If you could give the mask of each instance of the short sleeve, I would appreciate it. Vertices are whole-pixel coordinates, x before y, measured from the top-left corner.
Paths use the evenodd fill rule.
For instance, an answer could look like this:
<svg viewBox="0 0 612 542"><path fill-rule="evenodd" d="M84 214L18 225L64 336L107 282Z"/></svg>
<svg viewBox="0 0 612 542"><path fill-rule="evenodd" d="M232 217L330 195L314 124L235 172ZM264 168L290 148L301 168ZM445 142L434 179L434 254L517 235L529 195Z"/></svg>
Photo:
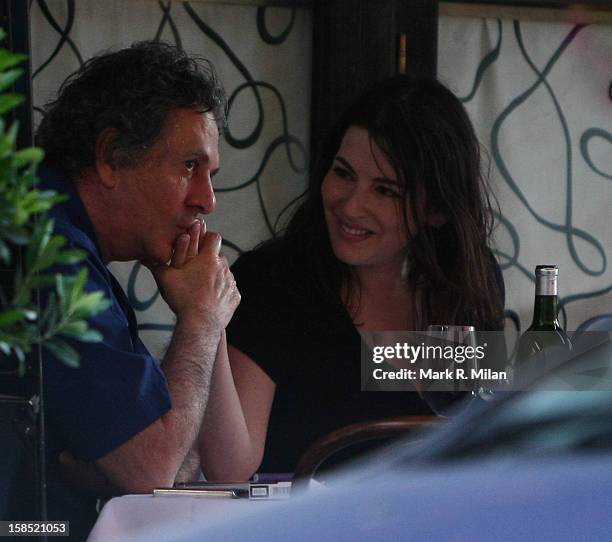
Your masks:
<svg viewBox="0 0 612 542"><path fill-rule="evenodd" d="M100 260L92 254L83 264L62 269L63 274L74 274L84 266L89 272L86 291L102 290L112 302L112 306L90 320L90 325L102 334L103 340L97 344L65 339L80 355L80 367L72 368L59 361L47 350L43 348L43 367L46 419L49 430L49 448L70 449L80 459L91 461L103 456L143 430L171 408L170 395L164 374L138 337L135 318L120 287ZM82 248L78 242L72 245Z"/></svg>

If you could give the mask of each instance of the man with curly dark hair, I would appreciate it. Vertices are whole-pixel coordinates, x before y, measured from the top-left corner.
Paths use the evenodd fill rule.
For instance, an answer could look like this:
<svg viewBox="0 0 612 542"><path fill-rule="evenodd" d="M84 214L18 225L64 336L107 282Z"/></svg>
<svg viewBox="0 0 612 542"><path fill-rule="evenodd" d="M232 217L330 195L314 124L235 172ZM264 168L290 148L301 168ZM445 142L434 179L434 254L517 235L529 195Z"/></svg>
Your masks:
<svg viewBox="0 0 612 542"><path fill-rule="evenodd" d="M50 103L37 133L37 143L46 151L42 186L70 196L53 210L56 232L66 237L71 246L87 252L86 262L61 268L62 273L75 273L84 266L90 271L86 290L103 290L113 306L93 318L90 324L104 335L101 343L69 342L80 353L81 366L74 370L45 352L45 376L49 518L70 520L73 538L85 537L95 518L95 495L79 490L62 477L62 464L78 462L89 466L123 493L149 492L156 487L172 485L180 471L187 477L198 475L199 468L181 469L190 450L196 448L217 355L226 355L224 330L241 298L225 259L219 253L221 238L218 233L206 232L199 215L211 213L216 205L211 179L219 168L218 140L225 121L226 97L208 62L189 56L176 47L158 42L143 42L126 49L93 57L63 83L56 100ZM139 339L135 316L120 286L105 266L112 261L138 260L150 267L160 292L178 318L165 358L158 364Z"/></svg>

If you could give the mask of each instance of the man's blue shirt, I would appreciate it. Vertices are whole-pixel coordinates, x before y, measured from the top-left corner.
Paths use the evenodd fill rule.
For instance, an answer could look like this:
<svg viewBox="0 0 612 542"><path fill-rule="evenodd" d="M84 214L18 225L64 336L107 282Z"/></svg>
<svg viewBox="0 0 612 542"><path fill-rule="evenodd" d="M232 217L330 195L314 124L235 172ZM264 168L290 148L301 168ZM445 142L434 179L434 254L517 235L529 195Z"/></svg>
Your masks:
<svg viewBox="0 0 612 542"><path fill-rule="evenodd" d="M66 339L80 355L80 367L76 369L63 364L43 348L43 373L46 426L50 516L60 519L73 519L70 509L88 502L88 510L94 498L87 499L62 482L58 467L58 453L68 449L76 458L86 461L93 461L107 454L147 427L171 408L169 392L165 376L138 336L136 318L121 287L103 262L93 226L73 184L52 170L41 170L39 189L51 189L68 195L70 199L55 206L50 214L55 221L54 233L62 235L67 239L66 247L84 250L88 257L79 264L58 268L64 274L75 274L84 267L88 270L87 291L101 290L112 303L110 308L90 319L89 324L104 336L100 343L89 343ZM76 514L85 514L83 509Z"/></svg>

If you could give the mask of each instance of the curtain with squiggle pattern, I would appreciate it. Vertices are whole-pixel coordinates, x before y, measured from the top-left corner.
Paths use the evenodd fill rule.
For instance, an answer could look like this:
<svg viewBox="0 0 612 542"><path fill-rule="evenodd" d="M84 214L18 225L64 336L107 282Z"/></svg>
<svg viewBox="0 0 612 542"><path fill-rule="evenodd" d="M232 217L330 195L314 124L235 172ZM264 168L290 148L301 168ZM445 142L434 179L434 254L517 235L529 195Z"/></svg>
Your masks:
<svg viewBox="0 0 612 542"><path fill-rule="evenodd" d="M450 17L440 17L438 77L460 96L476 126L480 140L490 159L492 185L500 205L496 235L496 247L506 283L506 304L510 328L520 322L524 330L531 322L534 291L534 269L537 264L558 264L562 319L568 330L575 330L584 325L600 325L612 330L612 26Z"/></svg>
<svg viewBox="0 0 612 542"><path fill-rule="evenodd" d="M501 206L495 243L506 281L509 328L530 325L533 294L533 268L540 263L559 264L563 322L571 331L588 322L600 321L612 312L612 274L609 263L612 253L612 30L610 26L441 17L439 28L439 77L463 99L490 159L492 185ZM164 39L213 61L231 97L230 132L221 146L222 169L215 181L219 207L208 220L209 227L225 235L225 252L231 258L271 235L280 210L305 188L308 147L310 88L311 13L305 9L271 8L146 0L38 0L32 3L32 57L34 77L34 102L38 112L68 74L98 51L126 46L140 39ZM137 264L111 265L135 307L144 340L154 353L160 352L173 326L173 316L158 295L151 275Z"/></svg>

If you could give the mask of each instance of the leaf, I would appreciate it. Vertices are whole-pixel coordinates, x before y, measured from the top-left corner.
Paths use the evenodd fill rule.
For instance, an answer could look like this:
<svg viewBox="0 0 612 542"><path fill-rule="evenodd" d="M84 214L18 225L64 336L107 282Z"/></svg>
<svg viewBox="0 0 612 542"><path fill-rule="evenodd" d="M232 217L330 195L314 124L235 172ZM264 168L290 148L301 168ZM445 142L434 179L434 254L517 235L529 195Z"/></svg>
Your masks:
<svg viewBox="0 0 612 542"><path fill-rule="evenodd" d="M54 327L58 319L59 313L59 309L57 301L57 296L55 293L51 293L47 298L46 302L42 308L40 320L40 327L44 335L49 328Z"/></svg>
<svg viewBox="0 0 612 542"><path fill-rule="evenodd" d="M63 250L58 253L56 257L56 262L60 264L69 265L75 264L83 260L86 256L86 252L80 249L72 249L68 250Z"/></svg>
<svg viewBox="0 0 612 542"><path fill-rule="evenodd" d="M23 69L17 68L18 69L13 69L0 74L0 90L3 90L13 84L23 73Z"/></svg>
<svg viewBox="0 0 612 542"><path fill-rule="evenodd" d="M65 200L65 197L52 191L39 191L35 189L31 189L20 201L23 210L29 213L35 213L48 210L53 207L54 204Z"/></svg>
<svg viewBox="0 0 612 542"><path fill-rule="evenodd" d="M47 273L43 274L38 274L30 279L30 284L32 289L39 288L44 288L55 285L55 279L53 275Z"/></svg>
<svg viewBox="0 0 612 542"><path fill-rule="evenodd" d="M20 63L27 59L27 55L23 54L16 54L6 50L7 49L0 49L0 71L7 69Z"/></svg>
<svg viewBox="0 0 612 542"><path fill-rule="evenodd" d="M60 334L72 337L82 342L100 342L103 338L102 334L98 331L90 328L85 320L77 320L67 324L60 329Z"/></svg>
<svg viewBox="0 0 612 542"><path fill-rule="evenodd" d="M66 292L64 278L60 273L55 273L55 288L61 305L63 305L66 299Z"/></svg>
<svg viewBox="0 0 612 542"><path fill-rule="evenodd" d="M29 244L26 254L26 266L28 269L32 269L45 248L48 242L51 237L54 221L50 219L46 219L38 222L36 225L32 236L32 240Z"/></svg>
<svg viewBox="0 0 612 542"><path fill-rule="evenodd" d="M30 321L34 321L38 318L38 313L33 310L25 308L15 308L4 311L0 313L0 327L7 327L15 323L20 322L24 320Z"/></svg>
<svg viewBox="0 0 612 542"><path fill-rule="evenodd" d="M73 308L76 301L78 300L82 293L87 280L88 272L86 268L81 268L76 276L71 277L70 296L69 294L70 303L70 307Z"/></svg>
<svg viewBox="0 0 612 542"><path fill-rule="evenodd" d="M65 276L44 271L54 265L73 265L86 258L86 252L66 246L66 238L53 234L53 220L46 214L55 204L69 198L53 191L36 189L38 181L36 170L44 157L44 151L35 147L17 149L18 121L1 117L24 101L23 97L15 93L1 91L11 89L24 71L18 64L28 57L14 53L0 47L0 266L12 267L13 288L0 291L11 299L0 305L0 355L13 356L18 362L19 374L24 375L26 355L34 344L41 343L46 350L71 367L79 367L79 355L73 340L96 342L103 339L101 332L91 328L86 319L111 305L102 292L85 292L87 272L84 268L75 276ZM33 299L43 297L40 314L33 307ZM15 249L21 254L19 265L15 265L13 253ZM5 34L0 28L0 40ZM37 292L43 286L43 295Z"/></svg>
<svg viewBox="0 0 612 542"><path fill-rule="evenodd" d="M75 316L82 317L89 317L105 310L111 305L110 301L103 299L104 293L100 291L95 291L87 294L83 294L75 300L72 306Z"/></svg>
<svg viewBox="0 0 612 542"><path fill-rule="evenodd" d="M43 190L38 192L40 198L48 199L55 203L65 201L69 199L69 196L66 194L60 194L55 191L51 190Z"/></svg>
<svg viewBox="0 0 612 542"><path fill-rule="evenodd" d="M21 201L21 205L22 211L29 215L42 212L47 211L53 207L54 203L51 201L38 198L34 199L30 199L26 200L25 199Z"/></svg>
<svg viewBox="0 0 612 542"><path fill-rule="evenodd" d="M87 332L87 322L84 320L74 320L76 321L69 322L62 327L60 331L61 334L77 337Z"/></svg>
<svg viewBox="0 0 612 542"><path fill-rule="evenodd" d="M29 242L30 238L29 232L24 227L14 226L11 225L0 228L0 236L15 244L20 245L24 245Z"/></svg>
<svg viewBox="0 0 612 542"><path fill-rule="evenodd" d="M25 374L25 352L21 347L17 345L13 345L13 351L18 359L19 364L18 365L18 373L19 377L23 377Z"/></svg>
<svg viewBox="0 0 612 542"><path fill-rule="evenodd" d="M53 354L57 359L62 361L69 366L75 368L79 368L79 356L78 352L64 341L55 337L43 342L43 346Z"/></svg>
<svg viewBox="0 0 612 542"><path fill-rule="evenodd" d="M20 310L16 309L10 309L12 310L7 310L0 313L0 326L7 327L14 323L22 321L25 317L24 312Z"/></svg>
<svg viewBox="0 0 612 542"><path fill-rule="evenodd" d="M38 164L43 160L44 156L44 152L42 149L35 147L30 147L18 151L14 154L13 161L14 167L19 168L31 163Z"/></svg>
<svg viewBox="0 0 612 542"><path fill-rule="evenodd" d="M12 149L15 145L18 132L19 125L19 121L13 121L7 132L5 136L5 141L8 146L8 149Z"/></svg>
<svg viewBox="0 0 612 542"><path fill-rule="evenodd" d="M66 240L63 236L52 236L35 261L31 271L38 271L47 269L56 262L56 257L60 248L65 244Z"/></svg>
<svg viewBox="0 0 612 542"><path fill-rule="evenodd" d="M24 101L24 97L18 94L5 93L5 94L0 95L0 114L3 114L13 109L18 105Z"/></svg>
<svg viewBox="0 0 612 542"><path fill-rule="evenodd" d="M82 342L87 342L91 343L100 342L103 340L103 335L98 331L94 329L89 328L85 333L81 334L77 339Z"/></svg>
<svg viewBox="0 0 612 542"><path fill-rule="evenodd" d="M2 260L7 266L10 265L11 261L11 256L10 251L8 247L5 242L1 239L0 240L0 260Z"/></svg>

